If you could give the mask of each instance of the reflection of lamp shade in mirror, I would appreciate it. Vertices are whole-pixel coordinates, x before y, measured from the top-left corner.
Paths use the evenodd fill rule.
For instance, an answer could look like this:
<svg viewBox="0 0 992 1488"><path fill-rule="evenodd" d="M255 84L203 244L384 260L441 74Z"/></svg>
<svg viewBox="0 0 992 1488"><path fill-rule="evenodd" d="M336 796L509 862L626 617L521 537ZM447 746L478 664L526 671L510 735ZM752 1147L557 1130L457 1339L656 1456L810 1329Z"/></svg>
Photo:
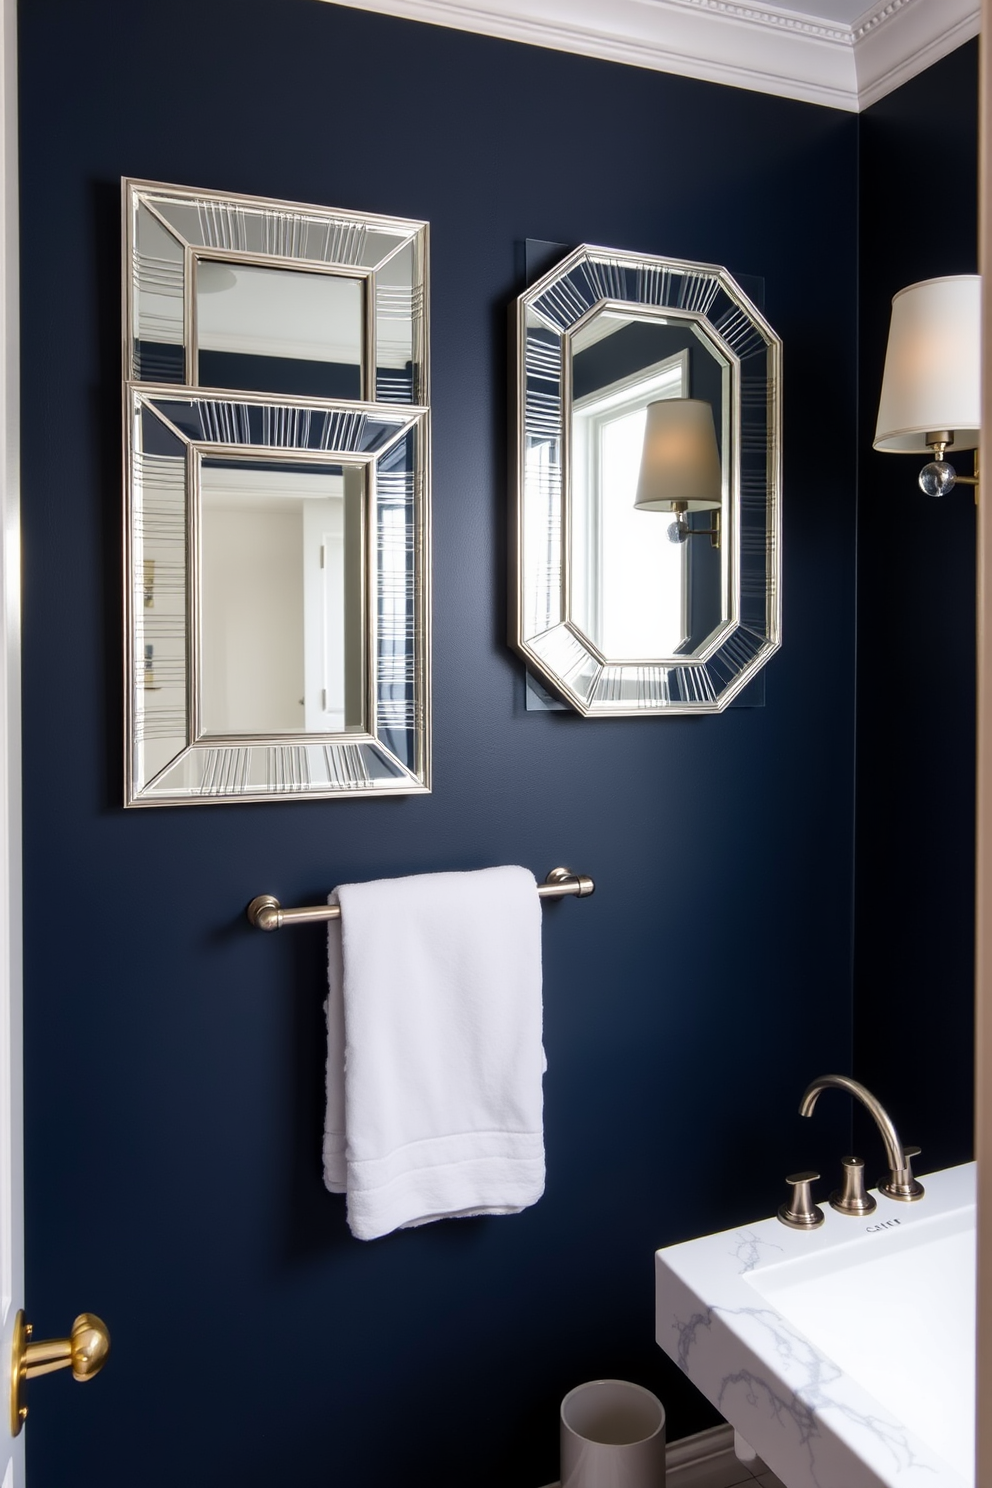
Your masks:
<svg viewBox="0 0 992 1488"><path fill-rule="evenodd" d="M221 293L237 286L237 275L228 265L217 262L205 261L200 264L197 279L197 294Z"/></svg>
<svg viewBox="0 0 992 1488"><path fill-rule="evenodd" d="M927 280L907 287L894 297L874 447L887 452L928 453L927 434L952 432L951 450L978 447L980 426L980 343L981 281L978 275L958 275Z"/></svg>
<svg viewBox="0 0 992 1488"><path fill-rule="evenodd" d="M720 508L722 498L722 479L712 408L708 401L671 397L648 404L641 466L634 506L638 510L668 512L691 512Z"/></svg>

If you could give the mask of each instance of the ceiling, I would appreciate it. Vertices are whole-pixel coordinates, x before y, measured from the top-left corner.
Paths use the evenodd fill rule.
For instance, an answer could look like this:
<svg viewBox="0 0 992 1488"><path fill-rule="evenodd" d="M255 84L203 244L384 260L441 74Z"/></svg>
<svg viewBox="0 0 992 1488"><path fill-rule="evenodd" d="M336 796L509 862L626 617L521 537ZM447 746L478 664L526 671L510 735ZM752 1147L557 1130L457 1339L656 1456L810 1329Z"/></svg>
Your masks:
<svg viewBox="0 0 992 1488"><path fill-rule="evenodd" d="M333 0L333 3L698 78L853 111L862 110L979 32L980 0L876 0L866 9L865 0L792 0L788 7L761 0Z"/></svg>

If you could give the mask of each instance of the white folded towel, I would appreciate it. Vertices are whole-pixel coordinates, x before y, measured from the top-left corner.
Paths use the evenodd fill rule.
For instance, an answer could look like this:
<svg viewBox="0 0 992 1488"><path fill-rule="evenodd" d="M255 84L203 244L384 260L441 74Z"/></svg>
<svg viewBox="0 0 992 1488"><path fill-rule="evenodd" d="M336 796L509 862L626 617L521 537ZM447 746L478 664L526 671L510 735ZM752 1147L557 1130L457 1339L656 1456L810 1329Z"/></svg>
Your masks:
<svg viewBox="0 0 992 1488"><path fill-rule="evenodd" d="M329 922L327 1109L323 1154L325 1184L332 1192L347 1192L348 1224L356 1238L368 1239L444 1217L515 1213L537 1201L544 1189L542 1097L541 909L533 874L516 866L466 873L442 873L340 886L329 898L341 904L341 920Z"/></svg>

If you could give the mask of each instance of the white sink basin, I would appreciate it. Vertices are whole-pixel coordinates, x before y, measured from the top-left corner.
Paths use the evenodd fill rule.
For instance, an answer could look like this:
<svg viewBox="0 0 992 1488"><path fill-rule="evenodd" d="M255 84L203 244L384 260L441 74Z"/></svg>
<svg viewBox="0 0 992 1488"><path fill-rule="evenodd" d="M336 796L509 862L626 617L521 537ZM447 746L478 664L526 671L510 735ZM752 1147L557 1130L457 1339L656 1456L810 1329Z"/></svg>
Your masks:
<svg viewBox="0 0 992 1488"><path fill-rule="evenodd" d="M897 1203L873 1191L879 1206L873 1215L855 1220L825 1207L826 1223L814 1232L793 1231L773 1219L659 1250L656 1255L657 1341L789 1488L974 1488L975 1171L972 1164L925 1176L926 1195L915 1204Z"/></svg>

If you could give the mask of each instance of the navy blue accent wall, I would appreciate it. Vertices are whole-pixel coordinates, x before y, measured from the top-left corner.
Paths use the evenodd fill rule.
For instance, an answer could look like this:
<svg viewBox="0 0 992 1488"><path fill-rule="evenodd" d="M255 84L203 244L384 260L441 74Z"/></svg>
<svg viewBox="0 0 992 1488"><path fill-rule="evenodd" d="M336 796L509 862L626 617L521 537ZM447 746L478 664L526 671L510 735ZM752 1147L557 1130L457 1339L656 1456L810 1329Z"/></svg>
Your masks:
<svg viewBox="0 0 992 1488"><path fill-rule="evenodd" d="M300 358L252 355L222 351L200 350L198 372L201 386L236 389L248 387L306 397L357 399L362 398L361 369L357 364L321 362Z"/></svg>
<svg viewBox="0 0 992 1488"><path fill-rule="evenodd" d="M855 428L856 118L841 112L301 0L35 1L22 7L27 1297L40 1336L59 1331L84 1306L107 1317L115 1350L104 1376L82 1390L60 1375L34 1389L28 1447L31 1488L270 1488L270 1484L531 1488L557 1477L557 1402L581 1379L619 1374L657 1389L676 1438L715 1419L653 1342L654 1247L771 1212L792 1168L834 1162L850 1138L841 1101L802 1123L795 1104L810 1076L850 1065L854 719ZM125 174L429 219L431 224L434 405L434 792L418 800L121 810L119 177ZM609 244L727 264L765 278L767 315L785 339L785 647L767 669L767 705L708 719L595 720L525 711L522 669L505 644L506 310L519 284L513 245L528 238ZM596 877L595 897L547 907L545 923L547 1194L523 1216L444 1223L361 1245L321 1183L323 932L310 928L266 937L246 927L243 905L262 890L307 904L341 880L503 863L570 864ZM941 703L941 673L928 674L905 710Z"/></svg>
<svg viewBox="0 0 992 1488"><path fill-rule="evenodd" d="M975 508L971 488L962 487L940 501L924 496L916 481L924 460L872 451L892 295L912 282L977 269L978 40L969 43L868 109L861 118L860 337L857 840L855 1071L886 1102L904 1139L923 1146L922 1172L972 1157L973 1024ZM970 473L971 455L950 456L961 473ZM865 1145L882 1156L877 1137L866 1134Z"/></svg>

